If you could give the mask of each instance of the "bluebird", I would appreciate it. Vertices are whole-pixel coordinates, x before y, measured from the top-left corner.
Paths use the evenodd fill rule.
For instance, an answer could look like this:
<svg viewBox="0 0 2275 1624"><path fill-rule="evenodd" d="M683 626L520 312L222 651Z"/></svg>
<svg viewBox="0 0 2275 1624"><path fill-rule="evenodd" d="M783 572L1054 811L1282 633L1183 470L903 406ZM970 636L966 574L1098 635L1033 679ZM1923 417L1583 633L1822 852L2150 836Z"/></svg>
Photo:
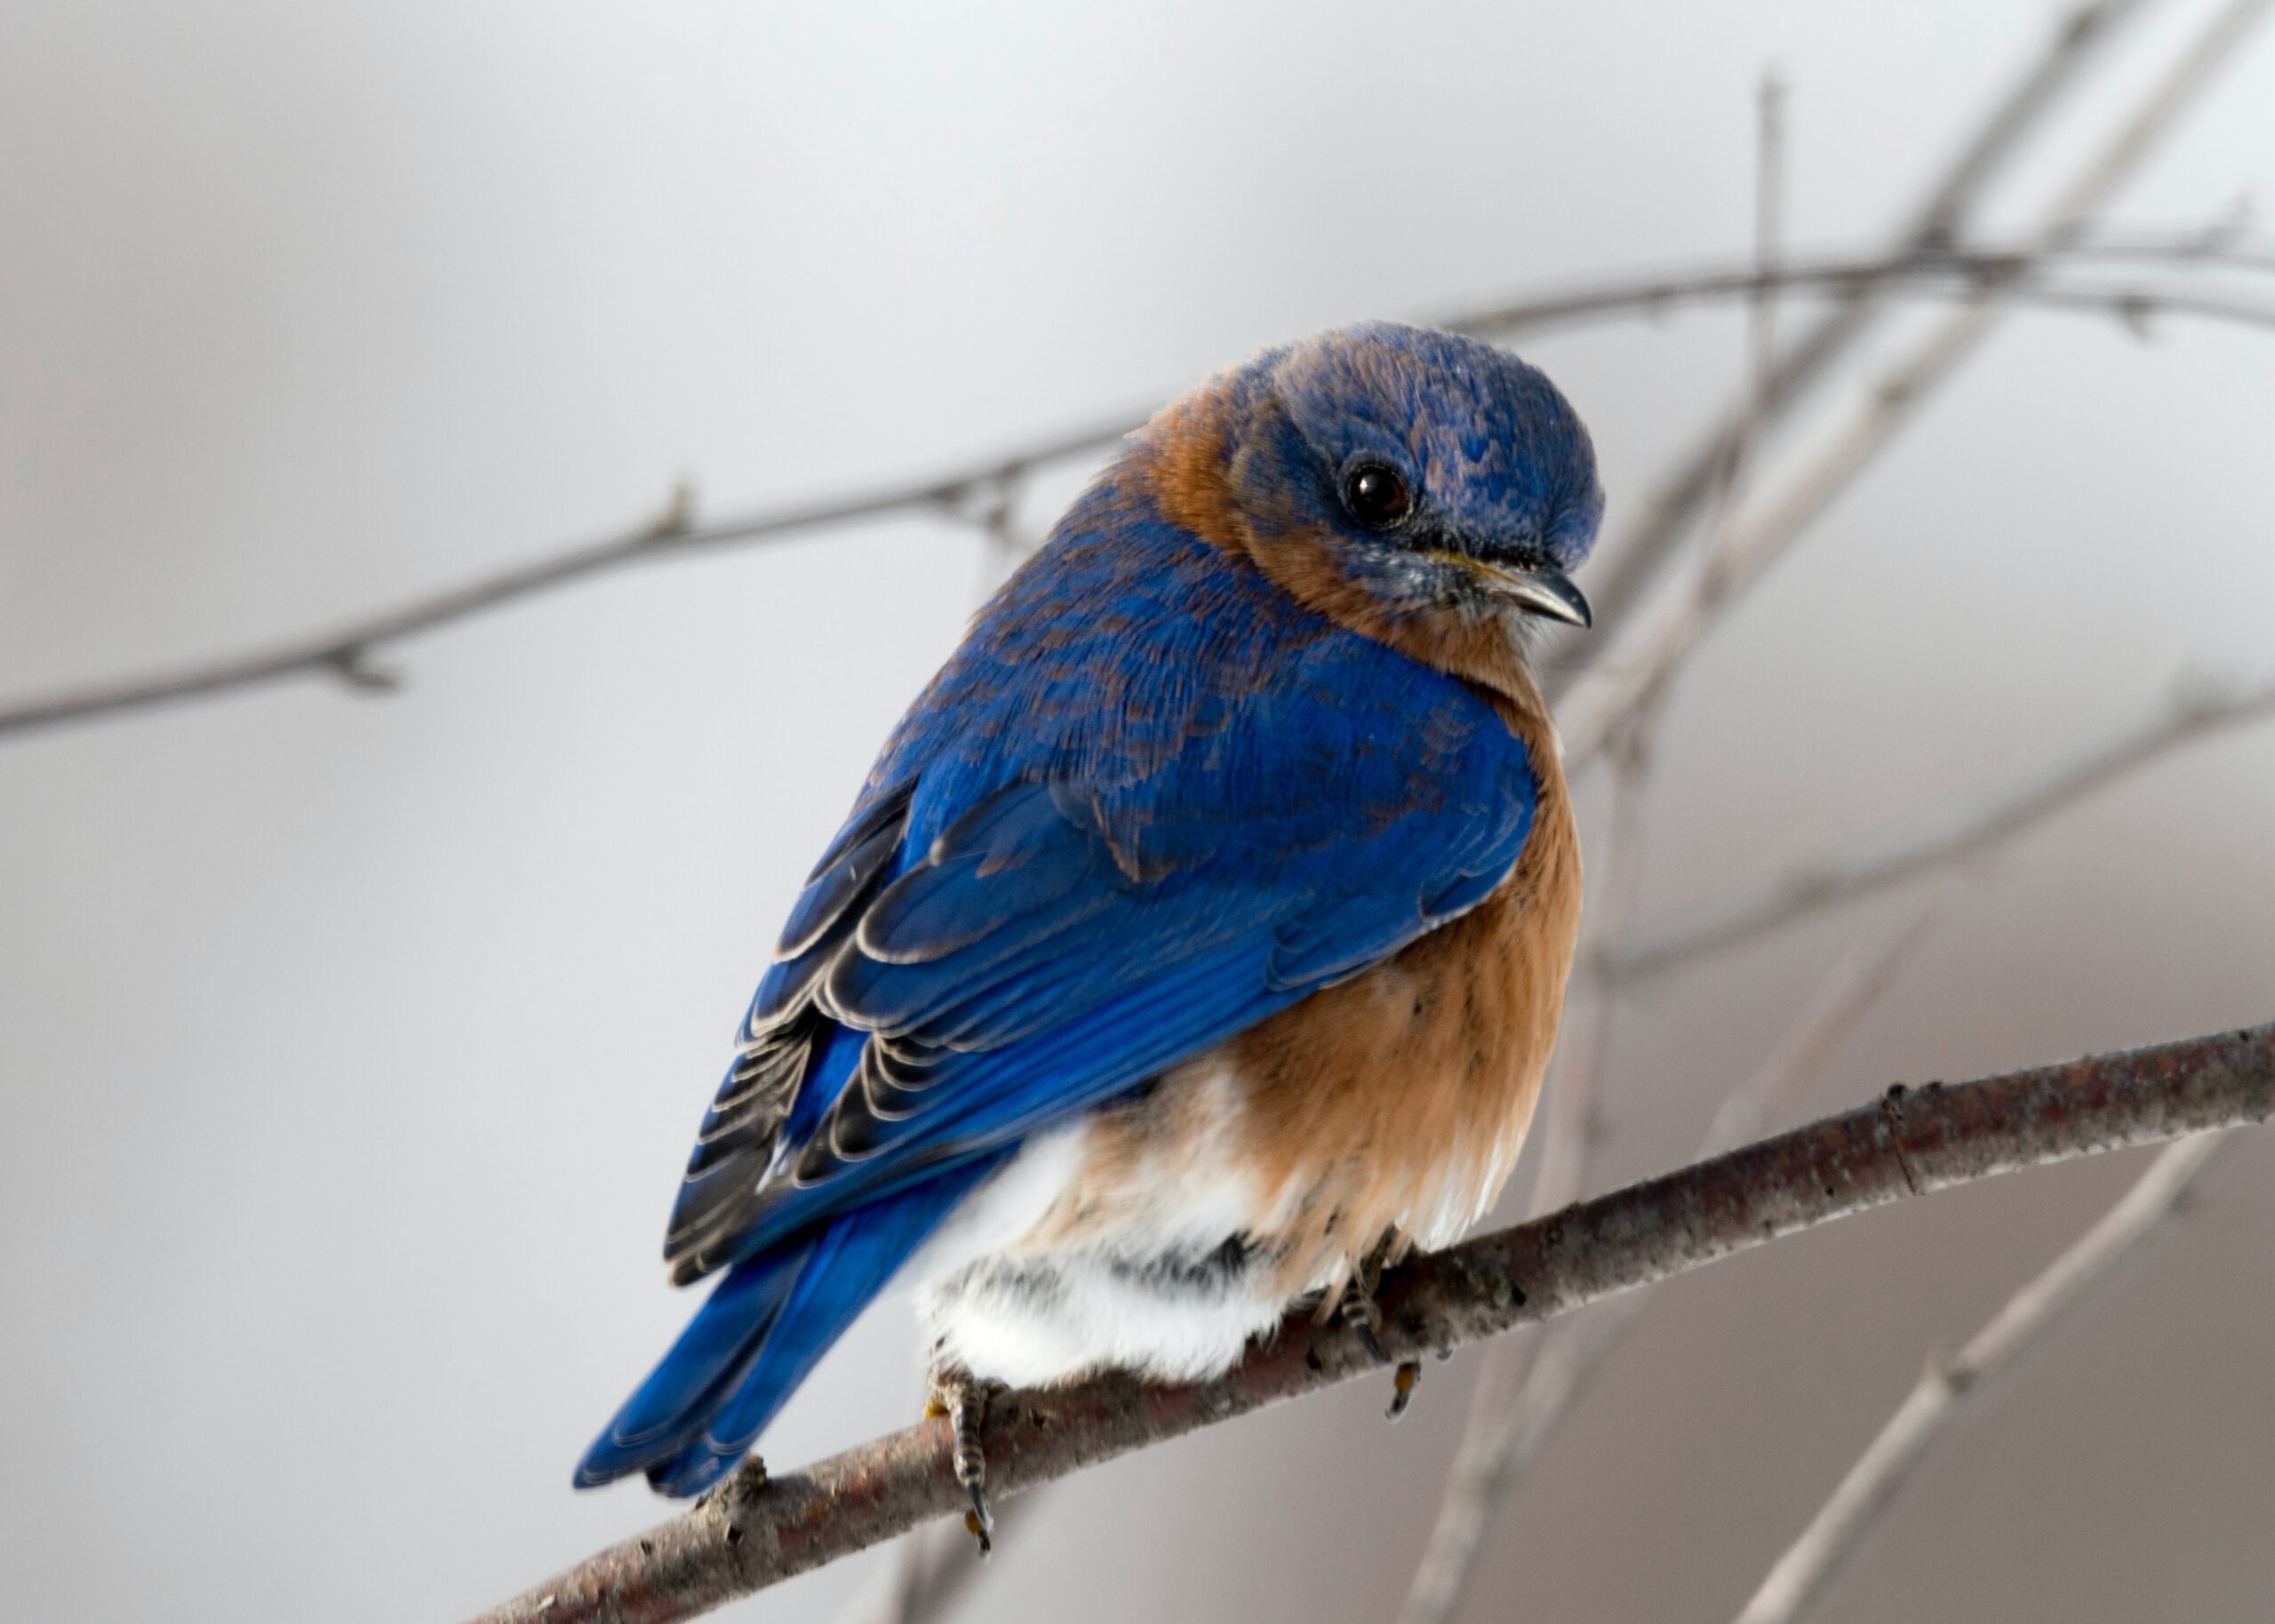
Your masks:
<svg viewBox="0 0 2275 1624"><path fill-rule="evenodd" d="M1527 664L1531 629L1591 617L1568 573L1592 546L1603 506L1590 439L1570 404L1538 370L1489 345L1430 330L1367 323L1263 353L1161 411L974 620L963 642L898 725L791 911L686 1167L664 1246L674 1283L721 1278L682 1334L587 1451L579 1486L640 1472L668 1495L700 1493L742 1457L835 1340L888 1287L913 1286L975 1532L988 1526L979 1429L989 1393L1120 1368L1165 1381L1209 1378L1307 1301L1350 1316L1370 1347L1369 1271L1409 1247L1446 1245L1489 1210L1519 1155L1558 1026L1581 906L1578 844L1552 720Z"/></svg>

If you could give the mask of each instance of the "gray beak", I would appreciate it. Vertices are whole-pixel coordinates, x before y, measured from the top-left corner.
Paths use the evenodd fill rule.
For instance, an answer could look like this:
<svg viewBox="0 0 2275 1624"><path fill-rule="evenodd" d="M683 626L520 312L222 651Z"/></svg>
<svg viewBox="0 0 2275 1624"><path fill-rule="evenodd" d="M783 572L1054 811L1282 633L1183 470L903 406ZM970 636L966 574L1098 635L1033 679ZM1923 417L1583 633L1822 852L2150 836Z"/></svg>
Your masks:
<svg viewBox="0 0 2275 1624"><path fill-rule="evenodd" d="M1592 610L1582 591L1561 571L1543 568L1520 570L1497 569L1495 573L1501 577L1500 594L1523 612L1584 628L1592 626Z"/></svg>

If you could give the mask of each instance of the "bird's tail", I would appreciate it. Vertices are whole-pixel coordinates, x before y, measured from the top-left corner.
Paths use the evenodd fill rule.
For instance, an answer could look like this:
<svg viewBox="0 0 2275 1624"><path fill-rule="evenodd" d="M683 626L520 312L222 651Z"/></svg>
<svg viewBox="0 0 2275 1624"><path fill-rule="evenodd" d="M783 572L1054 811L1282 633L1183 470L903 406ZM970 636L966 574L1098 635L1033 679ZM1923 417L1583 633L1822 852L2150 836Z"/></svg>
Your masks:
<svg viewBox="0 0 2275 1624"><path fill-rule="evenodd" d="M733 1265L661 1361L589 1448L575 1473L577 1487L596 1486L641 1470L661 1493L689 1497L709 1487L740 1459L827 1350L979 1177L994 1168L991 1157L866 1206Z"/></svg>

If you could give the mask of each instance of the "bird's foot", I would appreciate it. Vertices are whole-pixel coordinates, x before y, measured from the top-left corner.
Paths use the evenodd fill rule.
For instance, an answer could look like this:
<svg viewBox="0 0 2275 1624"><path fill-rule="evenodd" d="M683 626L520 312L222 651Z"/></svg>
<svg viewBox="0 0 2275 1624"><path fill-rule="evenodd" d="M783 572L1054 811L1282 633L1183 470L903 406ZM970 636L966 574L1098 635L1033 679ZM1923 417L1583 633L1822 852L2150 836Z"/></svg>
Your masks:
<svg viewBox="0 0 2275 1624"><path fill-rule="evenodd" d="M1393 1401L1385 1411L1385 1419L1396 1422L1407 1413L1422 1373L1418 1360L1393 1361L1379 1341L1380 1311L1363 1277L1354 1275L1342 1299L1338 1310L1345 1324L1353 1329L1362 1348L1377 1365L1395 1365Z"/></svg>
<svg viewBox="0 0 2275 1624"><path fill-rule="evenodd" d="M1338 1307L1339 1316L1345 1325L1351 1328L1363 1349L1377 1364L1386 1365L1393 1363L1379 1341L1380 1312L1364 1279L1355 1274L1346 1287Z"/></svg>
<svg viewBox="0 0 2275 1624"><path fill-rule="evenodd" d="M945 1416L951 1421L954 1437L953 1469L957 1482L966 1490L971 1504L964 1516L965 1525L975 1538L983 1561L992 1554L994 1523L986 1495L986 1462L981 1436L989 1404L1002 1384L958 1373L935 1375L926 1411L927 1419Z"/></svg>

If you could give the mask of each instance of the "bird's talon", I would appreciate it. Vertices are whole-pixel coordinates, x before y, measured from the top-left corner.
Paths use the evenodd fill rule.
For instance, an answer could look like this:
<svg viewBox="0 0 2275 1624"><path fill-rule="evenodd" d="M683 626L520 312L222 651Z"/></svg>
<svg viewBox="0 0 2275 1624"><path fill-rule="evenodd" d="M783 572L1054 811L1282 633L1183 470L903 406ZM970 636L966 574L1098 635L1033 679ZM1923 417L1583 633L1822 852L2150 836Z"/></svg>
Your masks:
<svg viewBox="0 0 2275 1624"><path fill-rule="evenodd" d="M1395 1423L1405 1414L1410 1405L1413 1394L1419 1383L1422 1369L1418 1361L1407 1360L1398 1365L1393 1380L1394 1392L1393 1400L1385 1413L1385 1419Z"/></svg>
<svg viewBox="0 0 2275 1624"><path fill-rule="evenodd" d="M964 1517L966 1528L977 1540L982 1560L992 1555L994 1520L985 1493L986 1463L981 1435L988 1405L999 1384L965 1376L938 1379L930 1409L951 1419L953 1432L953 1469L956 1481L966 1489L971 1504Z"/></svg>
<svg viewBox="0 0 2275 1624"><path fill-rule="evenodd" d="M1377 1331L1381 1315L1363 1279L1354 1277L1347 1287L1339 1307L1340 1317L1353 1330L1361 1347L1377 1365L1387 1365L1393 1363L1380 1341Z"/></svg>

